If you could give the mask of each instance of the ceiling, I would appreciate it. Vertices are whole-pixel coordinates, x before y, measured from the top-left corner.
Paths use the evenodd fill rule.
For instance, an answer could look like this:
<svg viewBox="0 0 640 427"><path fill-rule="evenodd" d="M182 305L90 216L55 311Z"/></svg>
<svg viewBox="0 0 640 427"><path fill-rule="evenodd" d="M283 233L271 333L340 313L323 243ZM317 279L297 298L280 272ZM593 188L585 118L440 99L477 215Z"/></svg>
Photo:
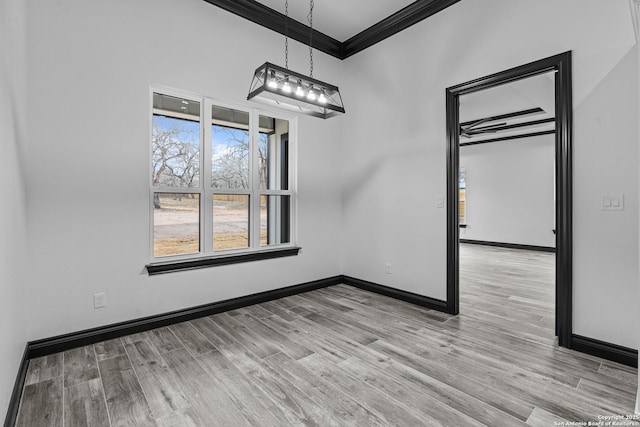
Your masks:
<svg viewBox="0 0 640 427"><path fill-rule="evenodd" d="M313 21L313 48L340 59L345 59L435 14L461 0L390 0L375 2L368 0L314 0ZM311 0L290 0L288 12L290 19L285 18L285 0L203 0L209 3L281 34L286 34L290 38L305 44L309 43L311 30L307 19Z"/></svg>
<svg viewBox="0 0 640 427"><path fill-rule="evenodd" d="M555 72L548 72L538 75L464 95L460 96L459 118L462 129L468 129L472 132L462 132L460 140L461 145L472 144L497 138L509 139L517 135L546 134L555 132ZM519 114L528 110L529 114Z"/></svg>
<svg viewBox="0 0 640 427"><path fill-rule="evenodd" d="M553 116L555 112L555 72L552 71L475 92L462 95L460 99L460 122L476 120L488 117L534 108L539 108Z"/></svg>
<svg viewBox="0 0 640 427"><path fill-rule="evenodd" d="M384 1L358 0L314 0L313 19L313 27L338 41L344 41L392 15L415 1L416 0L388 0ZM310 7L310 0L290 0L288 5L289 17L309 26L307 18ZM281 13L285 14L285 0L257 0L262 4Z"/></svg>

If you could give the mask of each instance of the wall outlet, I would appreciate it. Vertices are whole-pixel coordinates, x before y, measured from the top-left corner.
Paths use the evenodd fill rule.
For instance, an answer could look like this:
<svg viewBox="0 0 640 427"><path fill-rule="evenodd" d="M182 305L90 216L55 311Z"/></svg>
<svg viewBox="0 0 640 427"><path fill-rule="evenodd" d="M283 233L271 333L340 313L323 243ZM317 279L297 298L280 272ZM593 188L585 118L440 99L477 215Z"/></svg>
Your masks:
<svg viewBox="0 0 640 427"><path fill-rule="evenodd" d="M106 307L106 293L104 292L100 292L102 293L97 293L93 295L94 303L94 309L96 309Z"/></svg>
<svg viewBox="0 0 640 427"><path fill-rule="evenodd" d="M392 274L392 267L390 263L386 263L385 266L385 273L388 274Z"/></svg>

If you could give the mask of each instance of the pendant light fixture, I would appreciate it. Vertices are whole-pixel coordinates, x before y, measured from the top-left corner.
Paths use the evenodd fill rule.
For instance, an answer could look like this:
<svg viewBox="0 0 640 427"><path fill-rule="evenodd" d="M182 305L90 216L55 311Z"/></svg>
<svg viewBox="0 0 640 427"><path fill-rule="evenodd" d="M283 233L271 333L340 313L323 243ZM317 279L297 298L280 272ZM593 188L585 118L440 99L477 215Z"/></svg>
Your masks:
<svg viewBox="0 0 640 427"><path fill-rule="evenodd" d="M325 119L345 112L341 96L338 87L313 78L313 16L314 0L310 0L310 9L308 17L310 32L309 52L310 62L310 71L308 76L289 70L288 65L288 0L285 0L285 68L267 62L255 70L249 91L248 100L254 100L300 113Z"/></svg>

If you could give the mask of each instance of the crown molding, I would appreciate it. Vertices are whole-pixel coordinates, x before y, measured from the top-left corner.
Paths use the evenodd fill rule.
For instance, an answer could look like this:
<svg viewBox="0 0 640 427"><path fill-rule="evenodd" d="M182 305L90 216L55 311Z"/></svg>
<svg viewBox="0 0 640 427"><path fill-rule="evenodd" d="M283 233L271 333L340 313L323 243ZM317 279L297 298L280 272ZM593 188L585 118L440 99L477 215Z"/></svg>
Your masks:
<svg viewBox="0 0 640 427"><path fill-rule="evenodd" d="M347 40L343 44L344 59L372 46L385 39L404 30L417 23L447 8L461 0L418 0Z"/></svg>
<svg viewBox="0 0 640 427"><path fill-rule="evenodd" d="M300 42L304 44L308 44L310 38L311 28L293 19L289 19L285 29L285 24L286 16L254 0L204 0L204 1L271 30L287 36L292 39ZM342 59L342 43L335 39L325 34L314 29L313 32L313 47L318 50L340 59Z"/></svg>
<svg viewBox="0 0 640 427"><path fill-rule="evenodd" d="M313 34L313 48L339 59L343 60L411 26L460 1L461 0L418 0L347 40L342 42L314 29ZM304 44L308 44L311 32L311 27L289 18L285 29L286 16L254 0L203 0L209 3L271 30L279 33Z"/></svg>

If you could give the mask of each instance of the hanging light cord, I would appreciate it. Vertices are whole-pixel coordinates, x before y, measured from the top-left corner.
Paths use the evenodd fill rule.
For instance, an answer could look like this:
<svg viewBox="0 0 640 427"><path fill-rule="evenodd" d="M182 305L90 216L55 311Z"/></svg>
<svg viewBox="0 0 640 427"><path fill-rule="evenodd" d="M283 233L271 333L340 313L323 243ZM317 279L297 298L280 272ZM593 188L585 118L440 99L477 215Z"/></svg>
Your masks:
<svg viewBox="0 0 640 427"><path fill-rule="evenodd" d="M285 0L285 68L288 69L288 0Z"/></svg>
<svg viewBox="0 0 640 427"><path fill-rule="evenodd" d="M314 0L310 0L310 10L307 18L309 23L310 29L310 40L309 44L310 64L310 77L313 77L313 51L312 47L313 37L313 16Z"/></svg>

